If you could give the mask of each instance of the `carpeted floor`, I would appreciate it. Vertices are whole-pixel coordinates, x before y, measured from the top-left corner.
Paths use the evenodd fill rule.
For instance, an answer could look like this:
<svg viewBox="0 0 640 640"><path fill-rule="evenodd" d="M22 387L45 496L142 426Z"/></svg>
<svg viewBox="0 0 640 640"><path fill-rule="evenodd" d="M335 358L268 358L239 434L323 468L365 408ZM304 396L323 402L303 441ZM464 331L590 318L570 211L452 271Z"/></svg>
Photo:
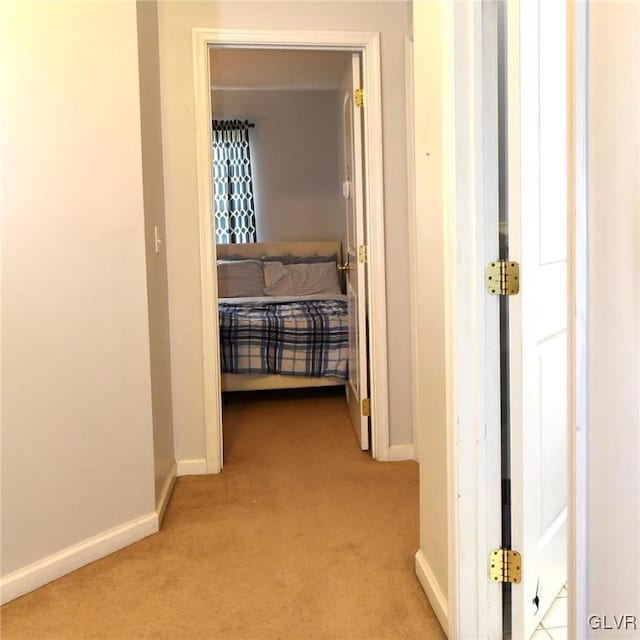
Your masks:
<svg viewBox="0 0 640 640"><path fill-rule="evenodd" d="M418 546L418 469L415 463L376 463L359 450L348 417L344 396L328 389L285 394L255 393L250 400L240 394L225 403L225 469L220 475L179 478L160 532L2 607L2 640L44 639L199 640L211 639L274 640L330 639L352 640L444 638L414 574L413 556Z"/></svg>

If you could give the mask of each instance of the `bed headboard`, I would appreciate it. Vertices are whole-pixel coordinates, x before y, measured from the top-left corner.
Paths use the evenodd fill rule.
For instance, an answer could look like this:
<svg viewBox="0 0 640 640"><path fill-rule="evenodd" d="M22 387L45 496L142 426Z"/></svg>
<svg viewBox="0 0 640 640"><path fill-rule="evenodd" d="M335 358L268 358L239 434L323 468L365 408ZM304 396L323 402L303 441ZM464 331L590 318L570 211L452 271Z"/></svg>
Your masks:
<svg viewBox="0 0 640 640"><path fill-rule="evenodd" d="M278 256L293 255L303 257L318 255L328 255L337 254L338 263L342 262L341 241L281 241L258 243L236 244L222 244L216 245L217 259L223 259L230 256L259 259L263 256Z"/></svg>

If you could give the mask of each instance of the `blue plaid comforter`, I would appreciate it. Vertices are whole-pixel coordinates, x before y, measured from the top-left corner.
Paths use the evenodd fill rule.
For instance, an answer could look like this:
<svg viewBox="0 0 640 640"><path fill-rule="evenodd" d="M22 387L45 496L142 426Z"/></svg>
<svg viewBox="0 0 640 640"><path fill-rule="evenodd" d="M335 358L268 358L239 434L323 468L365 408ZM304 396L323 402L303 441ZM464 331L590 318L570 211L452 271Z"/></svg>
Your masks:
<svg viewBox="0 0 640 640"><path fill-rule="evenodd" d="M343 300L307 300L278 303L248 302L240 304L219 304L221 357L221 368L224 373L255 374L274 374L321 377L326 376L347 377L348 350L348 317L347 302Z"/></svg>

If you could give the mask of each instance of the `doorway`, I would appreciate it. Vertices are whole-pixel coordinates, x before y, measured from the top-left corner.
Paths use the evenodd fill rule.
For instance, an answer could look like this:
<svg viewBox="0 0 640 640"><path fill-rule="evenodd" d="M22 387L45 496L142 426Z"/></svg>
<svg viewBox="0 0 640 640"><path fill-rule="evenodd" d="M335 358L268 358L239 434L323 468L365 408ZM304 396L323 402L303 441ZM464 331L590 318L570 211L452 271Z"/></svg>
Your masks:
<svg viewBox="0 0 640 640"><path fill-rule="evenodd" d="M205 386L205 420L207 467L209 473L219 472L222 467L222 409L220 399L221 386L218 314L218 290L215 276L216 254L211 207L211 157L212 137L211 130L209 50L210 46L262 49L344 51L359 54L362 66L362 88L368 99L363 118L363 153L366 175L363 186L368 221L364 247L367 269L366 293L367 299L366 311L371 326L376 327L366 338L370 368L369 388L372 456L378 460L389 460L389 429L388 410L385 273L380 76L378 34L319 32L308 33L257 31L196 30L194 34L194 72L196 116L198 189L200 229L203 338L203 367Z"/></svg>

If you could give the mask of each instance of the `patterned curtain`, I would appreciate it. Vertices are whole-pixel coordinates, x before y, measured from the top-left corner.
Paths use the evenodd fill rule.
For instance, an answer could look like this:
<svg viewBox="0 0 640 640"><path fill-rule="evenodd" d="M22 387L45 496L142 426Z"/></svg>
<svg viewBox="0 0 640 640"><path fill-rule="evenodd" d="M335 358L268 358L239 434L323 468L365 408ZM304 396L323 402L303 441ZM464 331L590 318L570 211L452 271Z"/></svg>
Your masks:
<svg viewBox="0 0 640 640"><path fill-rule="evenodd" d="M220 244L257 242L257 238L251 167L249 137L249 123L236 120L228 121L213 120L213 162L214 184L213 203L216 243Z"/></svg>

